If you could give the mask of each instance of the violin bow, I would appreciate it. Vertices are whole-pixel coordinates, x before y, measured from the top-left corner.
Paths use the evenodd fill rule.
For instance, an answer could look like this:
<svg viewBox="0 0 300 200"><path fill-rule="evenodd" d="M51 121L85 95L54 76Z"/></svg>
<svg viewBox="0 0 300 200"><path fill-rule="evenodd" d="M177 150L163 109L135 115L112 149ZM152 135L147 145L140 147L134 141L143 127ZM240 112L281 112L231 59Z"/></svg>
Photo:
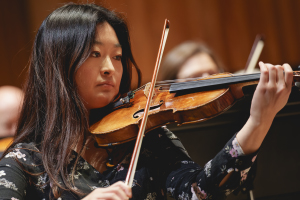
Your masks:
<svg viewBox="0 0 300 200"><path fill-rule="evenodd" d="M153 95L154 87L156 82L157 76L161 61L168 34L169 30L169 24L170 24L169 20L165 19L165 21L161 40L157 58L156 61L155 67L148 95L145 109L141 123L137 137L135 145L130 164L126 178L125 183L127 186L132 187L133 180L135 173L139 155L145 130L146 124L147 122L150 105Z"/></svg>
<svg viewBox="0 0 300 200"><path fill-rule="evenodd" d="M244 69L244 73L251 73L253 72L256 65L258 61L260 55L264 46L264 41L265 39L263 35L257 35L256 37L253 45L249 56L245 67Z"/></svg>

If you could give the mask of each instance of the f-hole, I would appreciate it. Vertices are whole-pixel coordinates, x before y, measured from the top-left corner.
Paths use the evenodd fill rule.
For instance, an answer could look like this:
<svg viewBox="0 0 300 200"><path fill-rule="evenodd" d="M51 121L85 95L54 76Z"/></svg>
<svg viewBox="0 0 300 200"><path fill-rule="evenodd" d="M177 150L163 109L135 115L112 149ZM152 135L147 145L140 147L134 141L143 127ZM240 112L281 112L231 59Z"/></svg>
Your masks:
<svg viewBox="0 0 300 200"><path fill-rule="evenodd" d="M149 112L152 111L159 109L163 103L163 100L160 100L159 104L154 106L150 106L149 111ZM133 114L133 118L138 118L142 116L145 110L146 109L142 109L138 111Z"/></svg>

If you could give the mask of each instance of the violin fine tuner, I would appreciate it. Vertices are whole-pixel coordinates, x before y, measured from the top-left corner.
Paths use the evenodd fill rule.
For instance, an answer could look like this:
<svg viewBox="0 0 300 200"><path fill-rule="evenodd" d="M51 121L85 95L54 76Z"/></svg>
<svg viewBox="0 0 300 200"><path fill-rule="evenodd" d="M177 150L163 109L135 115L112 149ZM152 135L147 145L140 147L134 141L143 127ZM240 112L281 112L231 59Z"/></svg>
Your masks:
<svg viewBox="0 0 300 200"><path fill-rule="evenodd" d="M131 105L129 105L130 103L130 98L131 100L134 96L134 93L131 91L130 91L126 94L128 95L124 97L119 99L119 100L114 103L113 102L113 107L114 111L116 109L118 109L122 107L127 107Z"/></svg>

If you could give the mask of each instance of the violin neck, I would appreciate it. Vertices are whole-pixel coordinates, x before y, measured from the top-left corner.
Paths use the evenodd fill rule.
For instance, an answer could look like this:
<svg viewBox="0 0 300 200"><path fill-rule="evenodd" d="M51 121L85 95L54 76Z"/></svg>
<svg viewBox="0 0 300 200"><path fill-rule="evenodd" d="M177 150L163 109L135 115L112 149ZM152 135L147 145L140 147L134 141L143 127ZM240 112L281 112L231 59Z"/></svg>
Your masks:
<svg viewBox="0 0 300 200"><path fill-rule="evenodd" d="M204 90L210 90L216 88L216 89L225 87L232 84L247 82L258 81L260 77L260 73L255 73L253 74L246 74L233 76L220 78L212 79L204 79L195 81L174 83L170 85L169 93L186 92L193 90L197 91Z"/></svg>
<svg viewBox="0 0 300 200"><path fill-rule="evenodd" d="M259 80L260 78L260 73L254 73L252 74L232 75L232 76L217 78L211 78L193 81L183 82L172 83L169 89L170 94L171 93L179 93L183 94L201 91L208 90L224 88L229 86L230 85L240 83L252 83ZM293 85L298 82L299 84L300 80L300 71L294 71L293 73L294 79L293 77L294 81Z"/></svg>

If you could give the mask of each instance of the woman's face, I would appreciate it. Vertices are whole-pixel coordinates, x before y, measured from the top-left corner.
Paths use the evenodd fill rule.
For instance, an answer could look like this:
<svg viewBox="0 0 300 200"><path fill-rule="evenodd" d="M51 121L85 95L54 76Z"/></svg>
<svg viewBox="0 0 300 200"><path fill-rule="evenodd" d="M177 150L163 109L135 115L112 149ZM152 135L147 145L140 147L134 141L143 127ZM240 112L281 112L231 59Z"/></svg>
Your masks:
<svg viewBox="0 0 300 200"><path fill-rule="evenodd" d="M188 78L203 77L218 73L219 72L218 68L216 64L210 56L206 53L198 53L187 60L181 67L177 74L177 78L180 79Z"/></svg>
<svg viewBox="0 0 300 200"><path fill-rule="evenodd" d="M119 92L119 89L123 71L123 67L121 61L122 53L122 49L118 39L114 30L106 21L102 24L97 25L97 29L94 44L91 50L91 52L88 58L77 71L75 75L75 80L79 90L79 94L84 100L85 107L89 110L96 108L100 108L105 106L112 102Z"/></svg>

